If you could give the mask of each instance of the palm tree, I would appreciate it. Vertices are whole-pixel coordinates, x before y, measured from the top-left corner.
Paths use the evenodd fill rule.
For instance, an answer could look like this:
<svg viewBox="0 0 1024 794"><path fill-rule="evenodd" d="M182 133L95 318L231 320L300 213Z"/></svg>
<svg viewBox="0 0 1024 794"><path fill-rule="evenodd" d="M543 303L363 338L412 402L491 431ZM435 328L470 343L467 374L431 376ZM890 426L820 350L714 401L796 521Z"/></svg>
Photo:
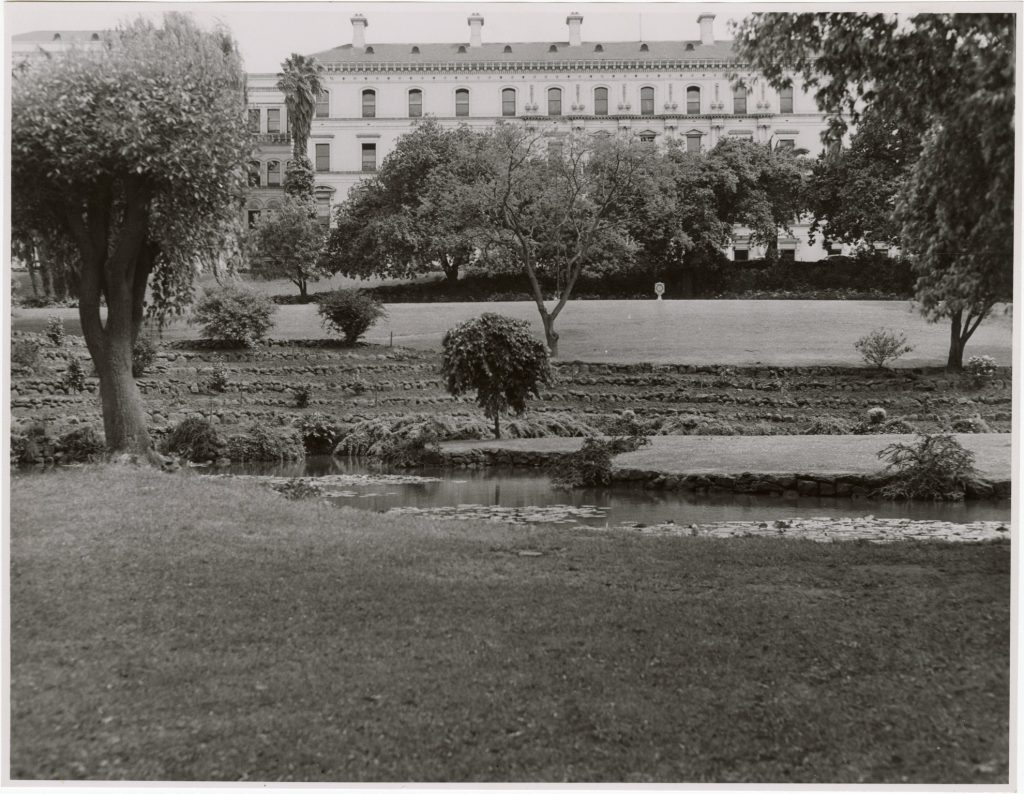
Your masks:
<svg viewBox="0 0 1024 794"><path fill-rule="evenodd" d="M323 67L312 57L294 53L282 63L283 71L278 73L277 87L284 93L289 123L293 140L293 152L296 160L306 159L306 147L310 134L311 124L316 103L322 90L320 74Z"/></svg>

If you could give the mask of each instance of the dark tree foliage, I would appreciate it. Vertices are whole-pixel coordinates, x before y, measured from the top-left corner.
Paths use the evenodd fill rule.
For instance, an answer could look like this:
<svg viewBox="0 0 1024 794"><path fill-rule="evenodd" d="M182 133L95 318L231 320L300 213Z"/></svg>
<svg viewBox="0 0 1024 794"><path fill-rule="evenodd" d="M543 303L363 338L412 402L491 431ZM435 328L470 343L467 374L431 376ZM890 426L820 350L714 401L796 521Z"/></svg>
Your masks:
<svg viewBox="0 0 1024 794"><path fill-rule="evenodd" d="M442 369L448 391L455 396L475 390L477 403L494 422L494 438L500 438L500 416L504 413L524 414L528 397L539 397L539 386L552 382L548 353L543 343L533 337L526 322L486 312L478 318L467 321L449 330L443 340Z"/></svg>
<svg viewBox="0 0 1024 794"><path fill-rule="evenodd" d="M269 212L254 230L254 250L252 258L252 272L258 278L271 279L286 278L297 286L302 297L306 298L309 281L318 281L322 273L319 263L324 244L325 232L321 223L317 220L314 206L309 202L287 196L279 207Z"/></svg>
<svg viewBox="0 0 1024 794"><path fill-rule="evenodd" d="M99 376L106 443L112 451L152 454L142 400L132 375L132 349L144 317L147 293L154 313L179 309L189 302L197 264L216 261L240 216L240 198L245 192L245 163L253 145L245 120L245 77L235 44L226 32L203 32L186 15L166 14L161 28L140 19L109 35L97 50L66 52L58 58L36 60L14 73L11 85L11 180L16 222L29 224L32 232L73 243L78 252L79 312L85 340ZM48 216L54 223L32 226ZM106 303L106 318L100 316L101 301Z"/></svg>
<svg viewBox="0 0 1024 794"><path fill-rule="evenodd" d="M866 108L913 139L920 152L907 167L906 180L897 197L896 214L902 248L911 256L918 274L916 296L929 320L950 319L951 329L948 369L962 370L964 345L995 304L1012 292L1013 251L1015 28L1014 14L977 13L898 15L855 13L810 13L802 14L753 14L738 27L737 42L740 54L777 86L790 85L792 74L799 74L814 93L820 108L830 116L831 140L838 141L848 122L857 125Z"/></svg>

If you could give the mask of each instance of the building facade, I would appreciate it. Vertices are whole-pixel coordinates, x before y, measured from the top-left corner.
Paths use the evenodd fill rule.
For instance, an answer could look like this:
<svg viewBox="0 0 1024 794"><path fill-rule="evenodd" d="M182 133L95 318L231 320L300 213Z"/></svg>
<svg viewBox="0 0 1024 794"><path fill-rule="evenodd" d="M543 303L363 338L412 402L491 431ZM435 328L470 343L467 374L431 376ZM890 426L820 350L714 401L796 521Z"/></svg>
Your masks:
<svg viewBox="0 0 1024 794"><path fill-rule="evenodd" d="M567 39L548 42L484 42L484 18L476 13L467 17L469 40L449 44L379 43L368 41L369 20L358 14L351 18L352 42L313 55L323 67L324 91L315 109L308 155L315 168L317 208L325 219L359 181L372 174L397 141L422 118L429 116L444 125L485 129L500 121L519 123L554 136L578 133L628 133L653 142L675 140L694 152L712 147L722 138L744 138L775 147L802 148L815 156L820 150L824 120L813 99L798 83L788 90L776 91L738 62L731 41L715 40L712 14L699 15L700 39L692 41L583 41L583 16L572 12L566 17ZM289 149L278 140L287 134L286 108L275 74L251 74L248 82L253 124L263 141L253 167L261 178L250 194L247 212L252 219L278 202ZM782 255L804 260L821 259L830 252L819 241L811 246L804 226L797 226L792 237L780 239ZM739 228L730 255L737 259L753 258L764 253L750 246L746 230Z"/></svg>

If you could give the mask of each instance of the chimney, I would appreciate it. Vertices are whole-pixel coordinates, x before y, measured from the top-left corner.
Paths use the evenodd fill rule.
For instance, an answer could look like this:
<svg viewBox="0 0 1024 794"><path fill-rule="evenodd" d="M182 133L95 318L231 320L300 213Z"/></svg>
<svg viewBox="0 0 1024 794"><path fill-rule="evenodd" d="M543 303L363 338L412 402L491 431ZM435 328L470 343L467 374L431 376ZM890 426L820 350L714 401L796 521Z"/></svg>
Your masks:
<svg viewBox="0 0 1024 794"><path fill-rule="evenodd" d="M369 24L362 14L355 14L351 19L353 30L353 47L362 48L366 47L365 40L365 30Z"/></svg>
<svg viewBox="0 0 1024 794"><path fill-rule="evenodd" d="M715 41L713 29L713 22L716 15L709 13L703 13L698 16L698 21L701 33L701 44L706 45L713 45Z"/></svg>
<svg viewBox="0 0 1024 794"><path fill-rule="evenodd" d="M583 16L576 12L572 12L566 19L566 23L569 29L569 47L577 47L581 45L581 28Z"/></svg>
<svg viewBox="0 0 1024 794"><path fill-rule="evenodd" d="M478 48L482 46L481 39L481 31L484 24L484 19L479 13L473 13L468 18L468 24L470 27L470 48Z"/></svg>

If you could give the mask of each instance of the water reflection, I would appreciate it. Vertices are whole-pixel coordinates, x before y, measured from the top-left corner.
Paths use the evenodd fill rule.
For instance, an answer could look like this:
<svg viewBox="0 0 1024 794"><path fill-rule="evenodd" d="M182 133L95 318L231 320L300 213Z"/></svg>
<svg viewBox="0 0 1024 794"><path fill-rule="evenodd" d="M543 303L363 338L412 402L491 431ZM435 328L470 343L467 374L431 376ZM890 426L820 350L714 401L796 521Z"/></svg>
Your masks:
<svg viewBox="0 0 1024 794"><path fill-rule="evenodd" d="M691 493L654 491L625 485L608 488L563 490L553 488L547 476L540 471L509 468L472 470L435 467L397 470L370 468L363 462L324 456L286 464L252 464L231 466L218 472L285 477L315 477L332 474L363 475L377 473L399 473L442 478L441 480L412 483L357 483L346 487L345 494L329 497L337 504L382 512L398 506L426 508L463 505L521 507L563 505L600 508L607 513L603 518L579 518L579 524L614 525L626 520L652 524L674 521L679 524L818 517L858 517L870 514L880 518L928 519L962 523L1010 520L1010 501L974 501L959 503L912 502L907 503L832 497L811 497L787 498L780 495L717 494L699 495Z"/></svg>

